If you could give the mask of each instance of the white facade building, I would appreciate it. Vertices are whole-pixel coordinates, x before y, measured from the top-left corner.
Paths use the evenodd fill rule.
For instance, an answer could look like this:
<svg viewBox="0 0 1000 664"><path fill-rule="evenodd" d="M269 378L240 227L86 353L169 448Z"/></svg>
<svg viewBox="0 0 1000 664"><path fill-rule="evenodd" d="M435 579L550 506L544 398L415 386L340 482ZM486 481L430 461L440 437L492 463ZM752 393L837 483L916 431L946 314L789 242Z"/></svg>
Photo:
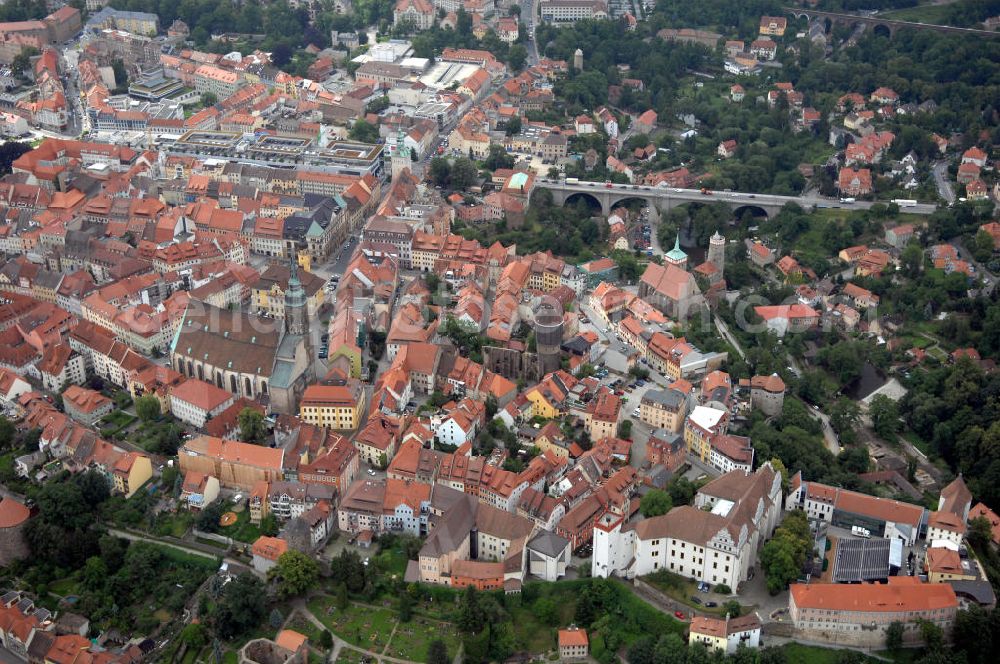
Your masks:
<svg viewBox="0 0 1000 664"><path fill-rule="evenodd" d="M781 478L768 463L752 474L738 471L725 474L703 487L696 496L694 506L677 507L665 515L641 521L631 529L623 530L622 519L603 518L595 525L592 576L607 577L615 573L629 578L645 575L663 569L710 584L724 584L735 590L747 577L761 543L771 536L781 517Z"/></svg>

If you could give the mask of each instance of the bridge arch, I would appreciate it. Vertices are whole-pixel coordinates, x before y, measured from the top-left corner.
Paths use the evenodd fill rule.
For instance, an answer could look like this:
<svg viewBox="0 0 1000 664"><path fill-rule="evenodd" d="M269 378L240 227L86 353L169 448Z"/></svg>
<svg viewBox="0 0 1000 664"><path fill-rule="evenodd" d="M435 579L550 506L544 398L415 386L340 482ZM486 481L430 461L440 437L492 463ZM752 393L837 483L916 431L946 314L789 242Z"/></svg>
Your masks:
<svg viewBox="0 0 1000 664"><path fill-rule="evenodd" d="M883 37L891 37L893 34L893 27L886 23L877 23L872 26L872 34L876 36Z"/></svg>
<svg viewBox="0 0 1000 664"><path fill-rule="evenodd" d="M611 197L609 204L609 208L613 210L615 208L621 206L629 207L631 202L638 202L644 207L655 207L654 201L645 197L631 194L626 194L619 197Z"/></svg>
<svg viewBox="0 0 1000 664"><path fill-rule="evenodd" d="M563 205L565 207L569 207L577 205L581 201L585 202L589 207L595 210L603 211L602 201L596 196L587 192L574 192L566 195Z"/></svg>
<svg viewBox="0 0 1000 664"><path fill-rule="evenodd" d="M733 212L735 219L742 219L747 213L756 218L762 218L766 219L770 216L765 208L754 204L746 204L734 208Z"/></svg>

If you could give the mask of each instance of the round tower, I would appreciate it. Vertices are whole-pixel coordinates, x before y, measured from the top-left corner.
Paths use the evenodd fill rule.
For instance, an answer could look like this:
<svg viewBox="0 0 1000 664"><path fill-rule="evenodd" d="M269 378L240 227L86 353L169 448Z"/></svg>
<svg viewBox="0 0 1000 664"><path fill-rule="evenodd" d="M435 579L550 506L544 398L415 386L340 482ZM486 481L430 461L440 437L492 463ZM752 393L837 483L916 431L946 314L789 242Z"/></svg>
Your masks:
<svg viewBox="0 0 1000 664"><path fill-rule="evenodd" d="M710 239L708 251L707 260L712 263L719 271L720 275L724 273L725 255L725 246L726 242L725 238L717 230Z"/></svg>
<svg viewBox="0 0 1000 664"><path fill-rule="evenodd" d="M536 351L539 363L540 374L544 375L557 370L561 367L561 347L563 336L563 315L562 308L556 301L549 298L543 298L535 308L533 326L536 344Z"/></svg>

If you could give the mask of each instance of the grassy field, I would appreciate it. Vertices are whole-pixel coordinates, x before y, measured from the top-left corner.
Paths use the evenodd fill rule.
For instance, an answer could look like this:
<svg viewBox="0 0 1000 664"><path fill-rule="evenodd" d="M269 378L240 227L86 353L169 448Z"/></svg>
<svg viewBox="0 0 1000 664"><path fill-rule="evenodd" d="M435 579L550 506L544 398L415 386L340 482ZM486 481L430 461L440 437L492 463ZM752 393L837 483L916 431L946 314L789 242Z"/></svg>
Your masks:
<svg viewBox="0 0 1000 664"><path fill-rule="evenodd" d="M780 647L785 654L789 664L837 664L844 651L814 646L810 646L797 643L790 643ZM880 661L873 658L866 658L866 662L874 663Z"/></svg>
<svg viewBox="0 0 1000 664"><path fill-rule="evenodd" d="M319 648L319 643L321 630L315 626L312 622L304 617L300 613L296 612L286 624L286 628L300 633L306 636L309 640L312 646Z"/></svg>
<svg viewBox="0 0 1000 664"><path fill-rule="evenodd" d="M880 13L881 17L897 20L942 25L945 23L950 8L946 5L939 5L925 4L920 6L887 11Z"/></svg>
<svg viewBox="0 0 1000 664"><path fill-rule="evenodd" d="M64 597L70 595L77 594L78 583L73 577L67 577L54 582L49 585L49 591L53 593Z"/></svg>
<svg viewBox="0 0 1000 664"><path fill-rule="evenodd" d="M158 516L154 530L154 534L161 536L169 536L180 538L184 536L192 525L195 517L192 513L186 510L180 510L175 514L170 514L164 513Z"/></svg>
<svg viewBox="0 0 1000 664"><path fill-rule="evenodd" d="M395 612L386 608L377 608L351 604L343 611L338 610L334 605L332 597L320 597L309 602L309 609L330 631L351 644L373 652L381 652L387 643L393 628L397 622Z"/></svg>
<svg viewBox="0 0 1000 664"><path fill-rule="evenodd" d="M450 657L454 657L458 650L460 643L456 630L450 623L443 623L420 617L415 617L411 622L398 624L385 654L389 656L416 661L426 661L430 643L436 639L444 640Z"/></svg>
<svg viewBox="0 0 1000 664"><path fill-rule="evenodd" d="M258 539L262 534L259 527L250 522L250 514L248 510L237 513L237 522L230 526L220 528L219 534L230 537L235 540L248 543L252 543Z"/></svg>

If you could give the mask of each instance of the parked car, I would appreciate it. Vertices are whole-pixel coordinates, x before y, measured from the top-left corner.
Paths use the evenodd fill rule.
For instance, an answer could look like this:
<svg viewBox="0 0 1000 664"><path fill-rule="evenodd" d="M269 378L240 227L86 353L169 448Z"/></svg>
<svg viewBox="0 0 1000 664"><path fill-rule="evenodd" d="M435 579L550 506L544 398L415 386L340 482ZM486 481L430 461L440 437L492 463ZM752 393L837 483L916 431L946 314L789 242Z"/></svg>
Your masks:
<svg viewBox="0 0 1000 664"><path fill-rule="evenodd" d="M714 608L718 606L718 603L714 601L709 601L704 604L708 608Z"/></svg>
<svg viewBox="0 0 1000 664"><path fill-rule="evenodd" d="M695 596L690 596L690 598L689 598L693 603L697 605L701 605L702 601L699 597Z"/></svg>
<svg viewBox="0 0 1000 664"><path fill-rule="evenodd" d="M679 620L685 620L685 615L683 612L679 611L675 611L674 614L675 618Z"/></svg>

